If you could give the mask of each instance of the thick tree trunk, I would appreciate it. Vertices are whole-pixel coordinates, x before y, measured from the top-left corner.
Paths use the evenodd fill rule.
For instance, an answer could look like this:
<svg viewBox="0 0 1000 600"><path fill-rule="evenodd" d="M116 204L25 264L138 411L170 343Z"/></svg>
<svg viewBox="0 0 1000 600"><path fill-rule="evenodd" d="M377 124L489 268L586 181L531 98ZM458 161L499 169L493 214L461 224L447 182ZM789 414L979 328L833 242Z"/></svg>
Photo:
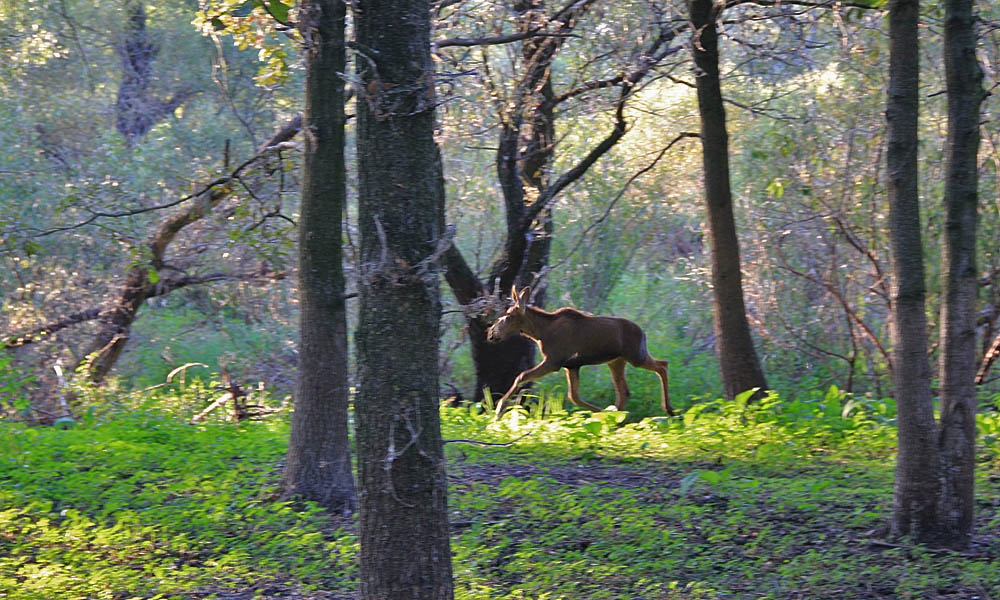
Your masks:
<svg viewBox="0 0 1000 600"><path fill-rule="evenodd" d="M927 325L925 311L925 282L919 209L917 147L919 62L918 41L919 0L891 0L889 19L890 47L890 76L886 114L888 129L887 165L891 247L893 375L898 419L898 452L891 531L895 535L910 535L920 542L934 541L937 534L936 512L940 489L939 481L940 467L927 352Z"/></svg>
<svg viewBox="0 0 1000 600"><path fill-rule="evenodd" d="M286 495L312 500L334 511L354 511L356 500L348 433L348 352L344 278L342 262L342 219L346 198L344 151L344 84L341 75L345 68L345 3L341 0L307 0L300 5L298 26L305 42L306 78L303 124L305 148L303 161L301 215L299 221L299 249L300 339L294 410L282 486Z"/></svg>
<svg viewBox="0 0 1000 600"><path fill-rule="evenodd" d="M443 600L453 598L445 468L438 411L438 349L440 310L437 258L445 251L439 162L434 139L434 84L430 50L430 8L427 0L361 0L357 7L358 74L362 84L358 92L359 226L361 233L360 315L356 336L360 386L356 402L356 432L359 472L360 593L363 600Z"/></svg>
<svg viewBox="0 0 1000 600"><path fill-rule="evenodd" d="M755 350L745 308L738 240L736 230L729 176L728 136L719 76L718 37L716 27L717 12L712 0L689 0L691 22L695 28L694 59L699 72L696 82L701 124L706 205L708 215L712 270L714 321L721 375L726 396L731 398L752 388L767 389L767 384Z"/></svg>
<svg viewBox="0 0 1000 600"><path fill-rule="evenodd" d="M976 390L976 305L977 301L976 234L978 215L978 162L980 107L984 94L981 84L982 74L977 61L972 0L946 0L944 59L947 79L948 123L946 179L944 200L947 214L943 263L946 268L941 316L941 399L940 444L943 486L939 510L941 543L958 548L967 547L971 536L973 523Z"/></svg>

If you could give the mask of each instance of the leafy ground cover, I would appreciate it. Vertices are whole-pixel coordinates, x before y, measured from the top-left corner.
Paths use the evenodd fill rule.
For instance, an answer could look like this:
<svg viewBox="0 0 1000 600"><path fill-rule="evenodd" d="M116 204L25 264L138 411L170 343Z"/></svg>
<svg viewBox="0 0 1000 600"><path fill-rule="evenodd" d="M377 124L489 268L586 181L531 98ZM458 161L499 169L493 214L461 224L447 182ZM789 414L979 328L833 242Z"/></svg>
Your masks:
<svg viewBox="0 0 1000 600"><path fill-rule="evenodd" d="M1000 468L994 446L999 418L987 410L980 417L982 447L977 495L978 536L965 554L882 540L877 534L890 509L894 442L892 407L880 402L856 402L832 390L788 403L774 397L747 411L738 403L710 402L691 407L678 419L646 419L630 424L627 413L566 413L550 402L531 413L515 410L499 421L473 407L441 409L449 456L456 597L466 599L543 599L990 598L1000 597ZM357 544L352 517L330 516L312 506L279 501L275 492L288 428L283 418L232 425L219 420L192 425L185 420L202 405L190 397L161 397L153 403L106 411L63 429L0 423L0 597L12 599L345 599L354 597Z"/></svg>

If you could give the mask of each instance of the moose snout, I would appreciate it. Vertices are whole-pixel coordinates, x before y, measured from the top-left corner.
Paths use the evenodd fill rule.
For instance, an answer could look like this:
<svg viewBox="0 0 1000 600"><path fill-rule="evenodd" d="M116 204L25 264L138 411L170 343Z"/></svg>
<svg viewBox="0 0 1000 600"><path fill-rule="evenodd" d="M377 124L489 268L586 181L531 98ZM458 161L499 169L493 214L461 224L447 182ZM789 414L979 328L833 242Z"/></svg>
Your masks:
<svg viewBox="0 0 1000 600"><path fill-rule="evenodd" d="M501 327L504 322L505 317L502 317L487 329L487 340L491 343L499 343L504 337L501 331Z"/></svg>

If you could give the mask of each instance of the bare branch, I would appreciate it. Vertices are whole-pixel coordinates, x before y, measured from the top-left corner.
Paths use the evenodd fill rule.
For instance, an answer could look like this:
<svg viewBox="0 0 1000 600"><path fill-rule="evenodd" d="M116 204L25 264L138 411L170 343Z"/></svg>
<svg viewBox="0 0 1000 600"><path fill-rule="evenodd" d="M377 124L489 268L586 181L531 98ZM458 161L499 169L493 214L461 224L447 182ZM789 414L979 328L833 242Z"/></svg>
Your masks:
<svg viewBox="0 0 1000 600"><path fill-rule="evenodd" d="M567 261L573 256L593 229L606 220L617 203L623 196L632 183L641 176L654 168L668 151L677 143L683 139L700 137L699 133L683 132L678 135L657 154L653 161L635 173L629 178L615 197L610 202L601 216L591 223L587 227L578 238L576 243L559 263L547 267L546 271L554 270Z"/></svg>
<svg viewBox="0 0 1000 600"><path fill-rule="evenodd" d="M804 0L729 0L723 8L727 9L742 5L754 5L764 7L799 6L811 8L816 8L833 9L845 7L872 10L886 10L881 6L875 6L873 2L858 2L834 0L818 0L814 1Z"/></svg>
<svg viewBox="0 0 1000 600"><path fill-rule="evenodd" d="M434 50L449 47L469 47L495 45L500 45L538 37L573 37L569 34L561 33L542 33L539 27L532 30L502 36L498 36L486 38L454 38L437 41L432 43Z"/></svg>
<svg viewBox="0 0 1000 600"><path fill-rule="evenodd" d="M9 350L37 342L47 338L56 332L77 324L91 321L97 319L101 313L102 309L98 307L88 309L71 314L59 320L20 334L6 338L3 342L3 347Z"/></svg>

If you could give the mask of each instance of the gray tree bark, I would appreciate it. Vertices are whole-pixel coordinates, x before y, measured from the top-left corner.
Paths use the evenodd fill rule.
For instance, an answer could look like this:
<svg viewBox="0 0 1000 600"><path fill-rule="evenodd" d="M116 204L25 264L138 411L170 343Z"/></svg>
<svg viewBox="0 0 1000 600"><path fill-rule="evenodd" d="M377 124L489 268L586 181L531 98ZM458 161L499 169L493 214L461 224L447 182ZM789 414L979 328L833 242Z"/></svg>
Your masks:
<svg viewBox="0 0 1000 600"><path fill-rule="evenodd" d="M453 593L444 460L438 409L438 363L440 298L438 261L449 244L444 228L439 156L434 139L435 103L433 69L430 54L430 9L428 0L361 0L357 5L357 73L362 84L358 92L359 222L361 237L360 315L356 336L360 386L355 405L359 482L360 593L363 600L451 600Z"/></svg>
<svg viewBox="0 0 1000 600"><path fill-rule="evenodd" d="M346 198L344 150L344 84L341 74L345 69L345 3L341 0L306 0L300 5L298 26L305 42L306 79L303 124L304 149L299 227L299 252L300 342L293 417L282 484L285 495L312 500L333 511L354 511L356 504L348 431L348 351L344 276L342 262L342 219Z"/></svg>

